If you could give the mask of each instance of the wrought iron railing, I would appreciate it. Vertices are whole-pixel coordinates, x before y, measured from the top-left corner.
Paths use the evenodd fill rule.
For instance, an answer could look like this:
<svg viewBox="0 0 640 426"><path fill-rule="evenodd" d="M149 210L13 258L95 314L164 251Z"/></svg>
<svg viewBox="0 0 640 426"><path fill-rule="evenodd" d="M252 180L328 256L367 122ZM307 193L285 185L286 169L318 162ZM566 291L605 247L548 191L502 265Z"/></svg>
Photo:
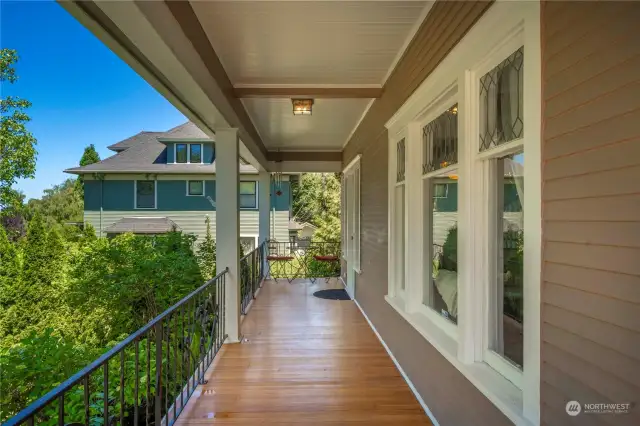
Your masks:
<svg viewBox="0 0 640 426"><path fill-rule="evenodd" d="M269 276L274 279L285 278L291 281L296 278L304 278L311 279L336 277L340 276L340 261L341 245L340 241L320 242L299 239L286 242L269 241L266 246L266 257L269 269Z"/></svg>
<svg viewBox="0 0 640 426"><path fill-rule="evenodd" d="M204 383L204 373L226 339L224 317L225 279L229 269L225 270L121 342L83 369L7 421L3 426L11 426L23 424L68 425L171 425L182 411L198 384Z"/></svg>
<svg viewBox="0 0 640 426"><path fill-rule="evenodd" d="M254 298L257 291L261 286L264 278L264 259L265 245L263 242L254 250L240 259L241 295L241 312L244 316L247 312L247 307Z"/></svg>

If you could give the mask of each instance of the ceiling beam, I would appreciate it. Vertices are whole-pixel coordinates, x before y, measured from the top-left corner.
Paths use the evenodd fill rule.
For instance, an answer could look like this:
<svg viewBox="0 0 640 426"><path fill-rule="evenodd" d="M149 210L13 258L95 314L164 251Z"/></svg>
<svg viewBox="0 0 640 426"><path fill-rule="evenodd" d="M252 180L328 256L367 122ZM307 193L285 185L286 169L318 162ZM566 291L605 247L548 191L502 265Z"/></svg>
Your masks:
<svg viewBox="0 0 640 426"><path fill-rule="evenodd" d="M275 162L303 162L307 161L324 162L342 162L342 153L339 151L269 151L267 154L267 160Z"/></svg>
<svg viewBox="0 0 640 426"><path fill-rule="evenodd" d="M234 93L237 98L294 98L299 97L322 98L381 98L383 89L380 87L357 87L359 86L347 87L343 86L337 87L293 87L281 86L283 87L271 86L267 87L261 86L243 86L241 87L234 87Z"/></svg>

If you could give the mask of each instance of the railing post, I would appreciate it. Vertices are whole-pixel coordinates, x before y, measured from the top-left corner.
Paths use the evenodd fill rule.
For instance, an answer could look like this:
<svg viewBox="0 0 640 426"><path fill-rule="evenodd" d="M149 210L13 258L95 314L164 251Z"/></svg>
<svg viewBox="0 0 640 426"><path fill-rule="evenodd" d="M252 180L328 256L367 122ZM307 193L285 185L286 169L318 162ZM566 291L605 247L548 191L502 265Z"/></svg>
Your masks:
<svg viewBox="0 0 640 426"><path fill-rule="evenodd" d="M269 172L260 172L258 176L259 183L258 187L259 195L258 199L259 209L259 237L258 241L260 245L264 244L272 238L275 238L271 234L270 222L271 208L271 177ZM267 259L262 257L263 267L265 267L264 263Z"/></svg>
<svg viewBox="0 0 640 426"><path fill-rule="evenodd" d="M162 416L162 365L163 331L163 321L159 321L154 327L155 333L156 357L155 363L156 369L156 386L154 414L154 424L159 425L161 424Z"/></svg>

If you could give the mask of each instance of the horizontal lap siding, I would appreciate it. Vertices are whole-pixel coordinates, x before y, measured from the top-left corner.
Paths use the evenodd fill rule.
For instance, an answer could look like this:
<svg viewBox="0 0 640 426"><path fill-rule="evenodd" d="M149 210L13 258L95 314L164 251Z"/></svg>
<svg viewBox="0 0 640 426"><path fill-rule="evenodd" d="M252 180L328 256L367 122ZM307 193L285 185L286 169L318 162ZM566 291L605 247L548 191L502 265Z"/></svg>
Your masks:
<svg viewBox="0 0 640 426"><path fill-rule="evenodd" d="M627 425L640 424L640 408L636 407L626 416L596 415L581 415L571 419L565 412L566 401L575 400L585 403L640 402L640 36L636 30L640 18L640 4L636 2L551 2L543 4L543 103L543 202L542 367L541 380L542 424Z"/></svg>
<svg viewBox="0 0 640 426"><path fill-rule="evenodd" d="M196 235L200 240L206 233L206 228L205 221L207 214L211 220L211 232L214 238L216 234L216 211L211 211L206 213L199 211L151 211L147 210L142 212L120 211L106 211L102 213L102 229L106 228L124 217L167 217L175 222L183 232ZM259 236L259 220L258 211L240 211L240 234L243 236ZM270 224L272 228L275 232L273 237L281 241L288 241L288 235L289 211L275 211L275 221L273 218L274 212L271 213L272 218ZM100 228L100 211L85 211L84 217L86 222L91 224L98 232Z"/></svg>
<svg viewBox="0 0 640 426"><path fill-rule="evenodd" d="M382 97L374 102L344 150L343 164L348 164L356 155L361 154L361 273L356 278L356 298L434 415L441 425L505 425L511 422L486 398L383 299L387 292L388 204L388 136L384 125L490 6L489 2L448 2L438 1L433 6L424 22L386 83Z"/></svg>

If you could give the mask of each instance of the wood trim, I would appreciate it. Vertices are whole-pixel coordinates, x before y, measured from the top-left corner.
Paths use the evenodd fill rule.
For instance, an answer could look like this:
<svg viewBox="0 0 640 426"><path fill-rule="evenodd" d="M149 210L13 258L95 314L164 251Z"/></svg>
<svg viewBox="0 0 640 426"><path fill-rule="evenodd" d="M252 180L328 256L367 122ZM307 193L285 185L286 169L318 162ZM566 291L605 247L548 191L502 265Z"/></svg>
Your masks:
<svg viewBox="0 0 640 426"><path fill-rule="evenodd" d="M322 151L318 152L308 151L291 151L279 152L269 151L267 154L267 160L276 162L291 161L312 161L329 162L342 161L342 153L339 151Z"/></svg>
<svg viewBox="0 0 640 426"><path fill-rule="evenodd" d="M231 117L225 117L231 127L238 127L240 131L240 138L244 140L245 134L251 138L264 156L268 155L265 145L242 103L234 94L233 86L221 62L209 40L196 14L188 1L168 1L164 2L184 33L191 43L220 89L239 121L230 120Z"/></svg>
<svg viewBox="0 0 640 426"><path fill-rule="evenodd" d="M283 87L268 87L248 86L246 87L234 87L234 95L238 98L258 98L262 97L269 98L289 98L300 97L323 98L381 98L383 90L382 87Z"/></svg>

